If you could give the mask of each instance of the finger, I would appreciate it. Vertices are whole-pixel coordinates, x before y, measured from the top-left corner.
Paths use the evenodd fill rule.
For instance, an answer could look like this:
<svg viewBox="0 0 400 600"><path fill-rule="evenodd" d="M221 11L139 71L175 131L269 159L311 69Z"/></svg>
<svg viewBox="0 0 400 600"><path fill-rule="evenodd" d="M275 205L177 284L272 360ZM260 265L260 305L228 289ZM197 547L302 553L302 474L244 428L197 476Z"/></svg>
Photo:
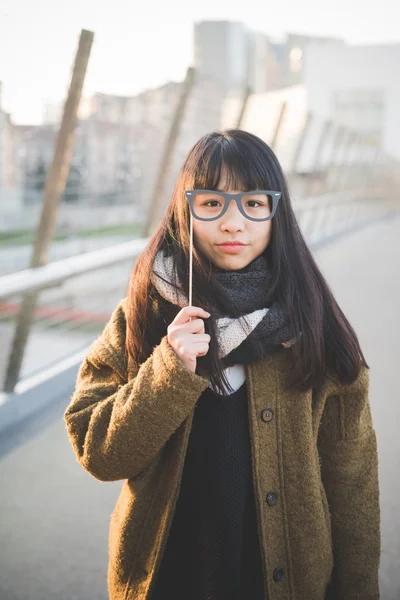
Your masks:
<svg viewBox="0 0 400 600"><path fill-rule="evenodd" d="M175 318L178 323L187 322L191 318L198 316L205 318L208 318L211 314L200 307L192 306L188 306L181 309L181 310Z"/></svg>
<svg viewBox="0 0 400 600"><path fill-rule="evenodd" d="M205 331L205 327L203 319L199 318L196 318L187 323L184 324L185 329L190 333L204 333Z"/></svg>
<svg viewBox="0 0 400 600"><path fill-rule="evenodd" d="M210 342L210 338L209 334L201 333L195 333L197 334L192 334L190 337L190 341L194 344L202 344L206 343L209 344Z"/></svg>
<svg viewBox="0 0 400 600"><path fill-rule="evenodd" d="M196 344L197 348L196 347L196 352L197 356L202 356L208 353L209 347L208 343L201 342L203 343L199 344Z"/></svg>

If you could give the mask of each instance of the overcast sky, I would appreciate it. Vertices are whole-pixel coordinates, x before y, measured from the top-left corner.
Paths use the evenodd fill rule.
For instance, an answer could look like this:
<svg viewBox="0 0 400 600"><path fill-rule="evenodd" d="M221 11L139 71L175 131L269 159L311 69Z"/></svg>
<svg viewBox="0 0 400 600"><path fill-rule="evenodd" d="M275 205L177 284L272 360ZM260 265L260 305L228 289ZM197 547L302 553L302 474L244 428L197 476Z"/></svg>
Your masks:
<svg viewBox="0 0 400 600"><path fill-rule="evenodd" d="M279 0L274 2L249 0L243 2L207 0L187 1L184 9L182 0L148 0L140 3L134 0L38 0L0 0L0 79L3 83L3 108L12 113L15 123L37 123L41 120L44 101L57 101L64 97L81 28L92 30L95 35L84 91L86 95L96 91L126 95L173 80L181 80L192 61L193 23L201 20L224 19L241 21L250 27L277 37L287 31L310 34L342 37L351 44L400 42L398 7L396 0L337 0L326 3L319 0Z"/></svg>

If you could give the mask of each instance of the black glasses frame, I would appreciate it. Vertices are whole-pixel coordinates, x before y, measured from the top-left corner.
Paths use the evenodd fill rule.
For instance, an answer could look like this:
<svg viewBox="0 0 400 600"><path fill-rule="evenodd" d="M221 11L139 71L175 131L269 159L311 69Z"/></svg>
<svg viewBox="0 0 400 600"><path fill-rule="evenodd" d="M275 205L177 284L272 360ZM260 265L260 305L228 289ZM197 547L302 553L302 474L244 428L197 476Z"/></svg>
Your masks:
<svg viewBox="0 0 400 600"><path fill-rule="evenodd" d="M276 212L279 200L281 196L281 192L268 190L256 190L232 194L215 190L197 189L199 190L185 190L185 194L189 202L191 213L196 220L211 221L221 218L223 214L227 211L231 200L235 199L238 209L244 217L250 220L260 222L272 219ZM210 193L217 194L224 197L225 203L222 212L217 217L205 218L197 216L194 211L194 194L206 194ZM244 196L259 193L268 194L272 199L272 209L270 214L268 217L260 219L251 217L246 214L243 208L241 201Z"/></svg>

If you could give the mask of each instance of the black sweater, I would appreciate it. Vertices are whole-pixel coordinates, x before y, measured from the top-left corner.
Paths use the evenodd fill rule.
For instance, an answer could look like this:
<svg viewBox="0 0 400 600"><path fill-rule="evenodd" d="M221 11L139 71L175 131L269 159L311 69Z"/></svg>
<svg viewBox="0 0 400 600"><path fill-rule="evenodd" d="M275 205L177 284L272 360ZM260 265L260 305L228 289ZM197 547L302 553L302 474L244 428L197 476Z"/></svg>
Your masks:
<svg viewBox="0 0 400 600"><path fill-rule="evenodd" d="M196 406L185 460L181 486L175 513L150 600L264 600L263 575L253 489L248 419L247 386L245 381L240 388L230 395L221 395L208 388L201 394Z"/></svg>

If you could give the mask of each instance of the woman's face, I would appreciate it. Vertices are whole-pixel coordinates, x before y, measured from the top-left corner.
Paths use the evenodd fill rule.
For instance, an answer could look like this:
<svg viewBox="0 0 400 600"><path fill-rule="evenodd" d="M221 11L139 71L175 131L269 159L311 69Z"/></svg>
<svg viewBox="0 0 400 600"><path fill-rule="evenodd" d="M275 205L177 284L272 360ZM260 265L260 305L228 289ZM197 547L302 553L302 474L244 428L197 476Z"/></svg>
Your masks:
<svg viewBox="0 0 400 600"><path fill-rule="evenodd" d="M218 219L207 222L193 218L193 231L194 245L210 258L215 266L224 270L238 270L243 268L260 255L267 247L270 241L272 220L258 222L252 221L243 216L239 210L234 199L232 199L226 213ZM219 245L228 241L241 241L245 246L229 252ZM233 193L241 192L246 190L225 190L225 177L222 171L217 190Z"/></svg>

